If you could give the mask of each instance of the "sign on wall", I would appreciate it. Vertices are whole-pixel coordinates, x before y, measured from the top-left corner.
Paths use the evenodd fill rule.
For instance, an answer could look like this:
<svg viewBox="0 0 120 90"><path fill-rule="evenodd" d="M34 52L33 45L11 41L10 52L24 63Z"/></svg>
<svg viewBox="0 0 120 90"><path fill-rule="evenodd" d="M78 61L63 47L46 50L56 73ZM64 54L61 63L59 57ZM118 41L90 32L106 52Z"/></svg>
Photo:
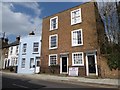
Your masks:
<svg viewBox="0 0 120 90"><path fill-rule="evenodd" d="M78 76L78 67L69 67L69 76Z"/></svg>

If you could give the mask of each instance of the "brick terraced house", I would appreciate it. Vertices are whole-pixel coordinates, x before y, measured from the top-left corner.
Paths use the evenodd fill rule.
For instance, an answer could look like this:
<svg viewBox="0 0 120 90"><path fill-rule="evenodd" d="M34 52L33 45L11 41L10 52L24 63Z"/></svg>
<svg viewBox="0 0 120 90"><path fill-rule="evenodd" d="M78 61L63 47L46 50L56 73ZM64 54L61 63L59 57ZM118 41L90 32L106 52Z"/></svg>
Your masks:
<svg viewBox="0 0 120 90"><path fill-rule="evenodd" d="M42 37L41 56L41 72L44 73L66 74L68 75L69 73L69 69L70 67L74 67L78 68L78 76L84 76L82 77L89 76L96 76L105 77L116 78L118 74L118 71L116 70L110 71L110 70L106 62L107 62L106 58L100 54L100 48L99 43L104 37L103 35L104 31L104 26L99 14L97 6L98 5L94 2L88 2L78 6L68 9L48 17L43 18Z"/></svg>

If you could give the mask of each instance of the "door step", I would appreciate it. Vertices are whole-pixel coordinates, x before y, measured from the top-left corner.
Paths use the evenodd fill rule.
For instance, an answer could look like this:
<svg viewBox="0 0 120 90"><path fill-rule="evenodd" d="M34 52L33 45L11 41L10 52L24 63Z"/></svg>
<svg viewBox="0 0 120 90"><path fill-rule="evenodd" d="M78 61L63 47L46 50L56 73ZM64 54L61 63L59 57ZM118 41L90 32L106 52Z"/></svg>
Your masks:
<svg viewBox="0 0 120 90"><path fill-rule="evenodd" d="M86 78L94 79L98 79L99 77L95 75L88 75L90 76L86 76Z"/></svg>

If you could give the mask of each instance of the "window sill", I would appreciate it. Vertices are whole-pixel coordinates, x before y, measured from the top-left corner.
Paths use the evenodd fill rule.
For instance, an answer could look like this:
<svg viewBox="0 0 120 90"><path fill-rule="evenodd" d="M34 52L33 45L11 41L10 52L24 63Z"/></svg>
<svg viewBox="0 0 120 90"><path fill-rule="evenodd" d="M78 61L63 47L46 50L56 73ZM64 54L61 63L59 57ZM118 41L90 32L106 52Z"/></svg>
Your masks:
<svg viewBox="0 0 120 90"><path fill-rule="evenodd" d="M20 69L24 69L26 68L22 68Z"/></svg>
<svg viewBox="0 0 120 90"><path fill-rule="evenodd" d="M26 53L22 53L22 55L26 55Z"/></svg>
<svg viewBox="0 0 120 90"><path fill-rule="evenodd" d="M71 23L72 27L74 25L81 24L82 21L81 21L77 23Z"/></svg>
<svg viewBox="0 0 120 90"><path fill-rule="evenodd" d="M31 54L39 54L39 52L34 52Z"/></svg>
<svg viewBox="0 0 120 90"><path fill-rule="evenodd" d="M53 50L58 48L56 47L52 48L49 48L49 50Z"/></svg>
<svg viewBox="0 0 120 90"><path fill-rule="evenodd" d="M50 29L49 31L59 30L57 29L59 28L54 28L56 29Z"/></svg>
<svg viewBox="0 0 120 90"><path fill-rule="evenodd" d="M84 64L78 64L80 65L76 64L78 65L75 64L71 66L84 66Z"/></svg>
<svg viewBox="0 0 120 90"><path fill-rule="evenodd" d="M72 47L83 46L83 44L78 44L76 45L72 45Z"/></svg>
<svg viewBox="0 0 120 90"><path fill-rule="evenodd" d="M30 70L34 70L34 68L30 68Z"/></svg>

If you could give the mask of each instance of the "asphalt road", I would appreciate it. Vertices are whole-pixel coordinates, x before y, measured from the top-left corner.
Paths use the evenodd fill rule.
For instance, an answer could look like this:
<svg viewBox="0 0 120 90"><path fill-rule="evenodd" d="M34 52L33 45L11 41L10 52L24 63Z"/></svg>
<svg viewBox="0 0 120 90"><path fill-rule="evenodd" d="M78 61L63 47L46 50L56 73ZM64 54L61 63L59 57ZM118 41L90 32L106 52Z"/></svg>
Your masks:
<svg viewBox="0 0 120 90"><path fill-rule="evenodd" d="M89 90L89 88L94 88L91 90L117 90L115 89L111 88L113 89L109 89L101 88L102 89L95 87L97 88L93 87L80 85L70 84L66 83L54 82L49 81L37 80L33 79L35 80L32 79L24 78L17 77L13 76L15 77L4 75L2 77L2 90L7 89L7 90L10 89L8 90L17 89L23 90L22 89L36 90L40 90L46 88L58 88L56 89L61 88L70 88L68 89L73 88L77 88L75 89L79 88L79 90L83 90L83 89L87 90L85 89Z"/></svg>

